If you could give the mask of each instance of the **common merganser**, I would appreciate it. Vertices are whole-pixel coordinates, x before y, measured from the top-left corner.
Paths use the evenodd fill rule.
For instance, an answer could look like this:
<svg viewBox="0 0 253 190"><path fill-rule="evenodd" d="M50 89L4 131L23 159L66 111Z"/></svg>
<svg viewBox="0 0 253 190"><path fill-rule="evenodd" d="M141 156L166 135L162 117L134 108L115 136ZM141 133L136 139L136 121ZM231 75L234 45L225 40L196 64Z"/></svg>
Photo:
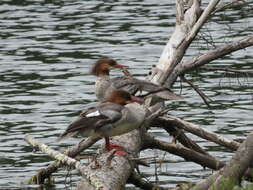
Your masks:
<svg viewBox="0 0 253 190"><path fill-rule="evenodd" d="M56 140L59 141L72 136L82 136L86 137L89 136L93 136L104 137L106 144L105 148L108 150L116 149L123 150L119 145L110 144L109 137L114 136L120 135L131 131L139 127L144 122L145 118L146 112L143 106L137 103L131 103L134 102L140 102L140 99L133 99L131 95L127 92L122 90L116 90L103 102L96 107L89 110L81 113L79 117L73 122L69 125L65 132Z"/></svg>
<svg viewBox="0 0 253 190"><path fill-rule="evenodd" d="M155 95L161 98L166 100L181 99L181 97L175 94L170 90L168 88L162 87L147 81L134 78L130 76L123 76L114 78L110 78L109 73L111 69L116 68L123 68L128 66L118 64L115 60L108 58L104 58L99 60L98 60L93 67L90 73L98 77L97 78L95 85L95 93L99 101L102 101L107 98L111 94L113 90L124 90L128 92L134 96L139 90L139 92L146 91L148 95Z"/></svg>

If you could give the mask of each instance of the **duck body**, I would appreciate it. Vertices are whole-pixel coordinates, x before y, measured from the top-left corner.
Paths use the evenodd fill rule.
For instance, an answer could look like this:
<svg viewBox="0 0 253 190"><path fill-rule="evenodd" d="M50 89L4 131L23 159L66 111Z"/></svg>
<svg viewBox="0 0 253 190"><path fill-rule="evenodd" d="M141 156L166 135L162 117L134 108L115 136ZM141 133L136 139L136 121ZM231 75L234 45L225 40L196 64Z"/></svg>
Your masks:
<svg viewBox="0 0 253 190"><path fill-rule="evenodd" d="M99 101L102 101L109 97L114 90L123 90L129 92L132 96L136 95L137 92L141 92L144 91L151 95L155 95L158 96L163 99L167 100L180 99L181 97L176 95L170 90L166 88L152 83L148 81L142 80L137 79L130 76L123 76L114 78L110 78L109 73L110 69L115 68L122 68L127 66L116 64L118 63L114 60L110 59L101 59L97 62L96 62L91 73L98 77L97 78L95 85L95 93Z"/></svg>
<svg viewBox="0 0 253 190"><path fill-rule="evenodd" d="M119 100L116 96L116 100L111 98L111 100L100 104L95 108L93 108L81 113L79 117L69 125L65 131L58 140L59 141L65 138L73 136L85 136L83 137L93 136L104 137L108 139L109 137L114 136L120 135L131 131L139 127L144 122L146 113L145 107L137 103L126 104L123 100ZM126 92L130 101L134 101L135 100L130 100L131 98L130 94ZM115 91L112 93L115 94ZM114 95L111 96L114 97Z"/></svg>

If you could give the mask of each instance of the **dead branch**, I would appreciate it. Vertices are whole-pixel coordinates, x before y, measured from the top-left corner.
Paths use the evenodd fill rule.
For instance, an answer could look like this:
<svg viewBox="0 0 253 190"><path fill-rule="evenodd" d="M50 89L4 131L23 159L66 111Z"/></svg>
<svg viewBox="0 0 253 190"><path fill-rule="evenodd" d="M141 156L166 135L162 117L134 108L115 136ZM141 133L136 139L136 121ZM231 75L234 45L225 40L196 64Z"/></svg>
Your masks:
<svg viewBox="0 0 253 190"><path fill-rule="evenodd" d="M86 166L82 165L81 162L78 161L63 154L59 152L54 150L46 145L40 142L32 137L28 135L26 135L24 139L30 144L34 147L39 149L39 150L62 163L63 163L69 166L74 167L80 171L82 175L88 177L86 172ZM90 180L93 180L95 178L90 178Z"/></svg>
<svg viewBox="0 0 253 190"><path fill-rule="evenodd" d="M56 161L52 162L47 168L43 168L38 171L37 174L36 174L29 179L29 183L32 184L44 184L46 179L50 178L51 174L57 171L57 169L63 166L62 162ZM80 153L91 146L99 140L101 138L89 137L84 141L82 140L81 142L74 146L68 149L64 154L68 156L73 158L77 156Z"/></svg>
<svg viewBox="0 0 253 190"><path fill-rule="evenodd" d="M225 163L217 160L211 156L202 154L184 147L184 146L177 144L169 143L159 140L155 139L152 137L148 135L145 135L144 138L144 146L142 146L146 149L150 148L153 149L157 149L165 151L181 157L185 159L185 160L192 161L196 163L201 165L201 166L210 168L215 170L219 169L225 165Z"/></svg>
<svg viewBox="0 0 253 190"><path fill-rule="evenodd" d="M249 167L253 160L253 132L251 132L248 136L246 140L241 144L238 150L231 160L230 161L225 167L221 174L216 180L215 183L208 189L221 189L228 190L233 189L234 186L239 184L241 181L241 179L245 172L248 167Z"/></svg>
<svg viewBox="0 0 253 190"><path fill-rule="evenodd" d="M214 9L213 14L220 11L224 11L226 9L233 8L237 8L243 5L247 5L249 3L244 0L232 0L232 1L227 3L223 3L219 4L215 10Z"/></svg>
<svg viewBox="0 0 253 190"><path fill-rule="evenodd" d="M167 121L156 118L151 122L150 126L155 127L161 127L165 129L169 134L173 136L175 140L177 140L183 145L188 148L198 152L204 154L208 155L208 153L203 149L194 141L187 137L183 129L180 129L174 125L172 125L168 126L168 122Z"/></svg>
<svg viewBox="0 0 253 190"><path fill-rule="evenodd" d="M185 13L185 17L179 16L182 21L177 22L176 29L172 36L170 41L167 44L156 67L157 67L156 73L152 73L151 80L155 83L163 85L166 83L166 86L171 87L175 81L170 79L173 74L175 69L178 64L182 59L187 49L196 36L198 32L203 25L207 20L210 14L214 9L220 0L211 0L206 8L198 19L195 15L199 15L200 5L199 0L195 0L192 5ZM176 1L181 6L176 7L182 7L183 1ZM182 11L177 9L177 15L181 15ZM177 20L178 21L178 17Z"/></svg>
<svg viewBox="0 0 253 190"><path fill-rule="evenodd" d="M186 73L192 70L202 66L211 62L212 61L222 57L238 50L243 49L247 47L249 47L253 45L253 35L249 35L249 36L244 38L240 40L229 43L224 46L217 48L214 50L209 51L204 54L198 56L190 60L177 65L169 76L168 81L172 81L170 82L173 83L176 81L177 77Z"/></svg>
<svg viewBox="0 0 253 190"><path fill-rule="evenodd" d="M158 123L160 119L161 120L163 120L163 122L167 122L167 126L165 125L162 126L167 127L169 128L172 124L172 126L176 126L202 138L216 143L220 145L224 146L232 150L237 150L240 145L241 144L237 142L232 140L227 139L215 133L211 132L208 131L196 125L186 121L180 119L176 117L170 116L161 116L158 118L156 118Z"/></svg>
<svg viewBox="0 0 253 190"><path fill-rule="evenodd" d="M184 75L181 75L180 77L183 82L185 82L191 86L199 95L208 107L210 107L210 105L208 101L208 100L211 101L212 101L209 97L204 94L199 88L190 81L185 78Z"/></svg>
<svg viewBox="0 0 253 190"><path fill-rule="evenodd" d="M220 67L208 66L204 66L202 67L201 68L201 69L213 71L221 71L230 72L242 74L253 74L253 70L241 70L228 68Z"/></svg>

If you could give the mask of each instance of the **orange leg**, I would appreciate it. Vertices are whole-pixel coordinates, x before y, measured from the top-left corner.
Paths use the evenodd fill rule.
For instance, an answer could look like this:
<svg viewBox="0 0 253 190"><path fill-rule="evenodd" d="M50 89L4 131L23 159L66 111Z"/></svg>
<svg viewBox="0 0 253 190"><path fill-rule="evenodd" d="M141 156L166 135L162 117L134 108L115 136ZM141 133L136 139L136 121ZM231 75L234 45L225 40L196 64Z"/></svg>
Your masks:
<svg viewBox="0 0 253 190"><path fill-rule="evenodd" d="M114 153L120 156L125 156L126 154L124 150L124 147L121 146L116 144L111 144L109 138L110 137L105 137L105 141L106 145L105 146L106 150L110 151L114 149L115 151L116 149L116 153Z"/></svg>

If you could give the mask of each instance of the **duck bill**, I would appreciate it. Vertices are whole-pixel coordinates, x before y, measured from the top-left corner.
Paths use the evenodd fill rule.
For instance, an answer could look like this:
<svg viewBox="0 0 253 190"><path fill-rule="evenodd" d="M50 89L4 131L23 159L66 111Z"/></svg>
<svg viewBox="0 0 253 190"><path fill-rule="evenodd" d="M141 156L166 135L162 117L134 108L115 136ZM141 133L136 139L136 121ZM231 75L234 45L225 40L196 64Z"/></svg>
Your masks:
<svg viewBox="0 0 253 190"><path fill-rule="evenodd" d="M141 99L136 97L132 97L132 98L129 102L133 103L134 102L141 103L145 102Z"/></svg>

